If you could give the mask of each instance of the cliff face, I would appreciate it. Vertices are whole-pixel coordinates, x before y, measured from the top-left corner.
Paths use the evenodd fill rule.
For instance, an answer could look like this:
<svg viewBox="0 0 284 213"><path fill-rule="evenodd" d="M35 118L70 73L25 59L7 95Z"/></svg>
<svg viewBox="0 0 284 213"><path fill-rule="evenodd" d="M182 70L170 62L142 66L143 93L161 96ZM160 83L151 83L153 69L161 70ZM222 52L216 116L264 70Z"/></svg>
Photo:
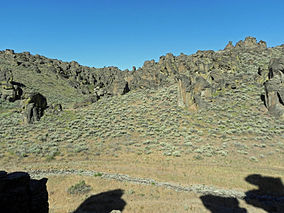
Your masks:
<svg viewBox="0 0 284 213"><path fill-rule="evenodd" d="M46 187L47 180L48 179L44 178L40 180L35 180L30 178L29 174L22 172L18 172L8 173L4 171L0 171L0 212L11 213L48 213L49 208L48 199L48 193Z"/></svg>

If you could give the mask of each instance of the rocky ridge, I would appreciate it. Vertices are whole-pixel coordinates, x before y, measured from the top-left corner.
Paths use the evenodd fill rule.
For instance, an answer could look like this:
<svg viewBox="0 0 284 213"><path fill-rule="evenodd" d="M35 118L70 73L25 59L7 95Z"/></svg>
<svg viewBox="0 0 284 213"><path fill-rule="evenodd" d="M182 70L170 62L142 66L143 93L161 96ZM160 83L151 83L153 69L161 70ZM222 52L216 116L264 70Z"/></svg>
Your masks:
<svg viewBox="0 0 284 213"><path fill-rule="evenodd" d="M12 50L0 51L0 68L1 72L0 79L2 83L1 96L3 100L14 101L18 99L24 99L26 92L30 97L30 93L24 91L39 91L50 100L58 104L61 95L66 96L63 92L69 90L76 91L75 96L82 100L75 107L83 106L95 102L104 96L113 96L122 95L130 91L146 88L155 88L173 84L178 81L179 95L178 102L180 106L195 110L206 107L212 96L216 95L217 92L225 88L236 89L241 83L251 81L261 84L268 79L268 73L283 73L282 68L276 68L275 61L279 64L282 59L275 58L275 49L283 55L283 47L271 48L267 48L266 42L262 41L258 42L252 37L248 37L243 41L237 42L235 46L230 41L225 49L217 52L211 51L199 51L195 54L187 56L183 54L176 56L169 53L165 56L161 56L159 61L155 62L154 60L146 61L142 67L131 71L127 70L122 71L115 67L93 68L79 65L77 62L73 61L69 63L47 58L39 55L32 55L28 52L16 53ZM269 78L270 82L266 84L266 105L269 110L273 114L278 116L283 114L281 107L283 106L282 93L282 86L278 85L283 81L273 83L273 85L278 84L277 89L271 87L272 80ZM53 86L55 91L48 93L49 89L42 89L38 82L32 82L28 76L24 75L27 72L38 77L43 84L48 84L52 87L55 82L49 82L50 78L44 83L41 80L46 80L43 76L52 76L65 82L62 90ZM270 90L277 90L277 93L280 98L277 109L272 110L268 98L268 94ZM270 60L274 60L273 64L274 68L267 68L267 65ZM247 54L252 55L256 60L251 60L247 61ZM263 71L258 75L256 69ZM70 102L77 102L75 98ZM52 96L56 91L58 95ZM255 70L255 72L251 72L247 70ZM277 75L282 79L282 75ZM246 68L251 65L250 69Z"/></svg>

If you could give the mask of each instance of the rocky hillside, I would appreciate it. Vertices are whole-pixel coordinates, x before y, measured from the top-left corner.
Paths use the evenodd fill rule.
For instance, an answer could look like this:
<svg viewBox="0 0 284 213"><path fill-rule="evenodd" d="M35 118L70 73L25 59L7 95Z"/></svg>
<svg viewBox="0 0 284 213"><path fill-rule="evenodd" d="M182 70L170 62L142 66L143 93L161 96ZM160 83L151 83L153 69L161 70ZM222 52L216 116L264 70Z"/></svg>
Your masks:
<svg viewBox="0 0 284 213"><path fill-rule="evenodd" d="M257 42L255 38L248 37L243 41L239 41L235 46L230 41L223 51L199 51L192 55L171 55L161 56L159 61L146 61L141 68L122 71L115 67L93 68L82 66L75 62L65 62L27 53L15 53L11 50L0 51L1 100L0 115L1 156L38 157L45 157L52 159L59 155L66 156L81 153L113 154L118 155L124 151L150 154L156 151L168 156L194 155L197 159L215 155L225 156L231 153L236 153L256 160L269 154L267 150L261 150L258 157L253 155L254 151L260 147L275 146L283 153L284 127L281 117L284 111L283 69L284 45L267 49L265 41ZM24 125L22 112L29 123L34 123L34 125ZM248 146L247 141L251 142L252 150Z"/></svg>

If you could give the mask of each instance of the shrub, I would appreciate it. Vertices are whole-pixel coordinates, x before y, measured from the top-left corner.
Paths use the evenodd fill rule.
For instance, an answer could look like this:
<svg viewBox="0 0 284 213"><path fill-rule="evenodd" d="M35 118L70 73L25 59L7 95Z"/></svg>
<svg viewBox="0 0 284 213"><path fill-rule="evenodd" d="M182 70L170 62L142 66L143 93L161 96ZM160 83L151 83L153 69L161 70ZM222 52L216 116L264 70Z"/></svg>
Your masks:
<svg viewBox="0 0 284 213"><path fill-rule="evenodd" d="M87 193L92 190L91 186L86 184L84 180L79 181L77 184L76 184L72 186L69 189L68 187L67 193L70 194L83 194Z"/></svg>

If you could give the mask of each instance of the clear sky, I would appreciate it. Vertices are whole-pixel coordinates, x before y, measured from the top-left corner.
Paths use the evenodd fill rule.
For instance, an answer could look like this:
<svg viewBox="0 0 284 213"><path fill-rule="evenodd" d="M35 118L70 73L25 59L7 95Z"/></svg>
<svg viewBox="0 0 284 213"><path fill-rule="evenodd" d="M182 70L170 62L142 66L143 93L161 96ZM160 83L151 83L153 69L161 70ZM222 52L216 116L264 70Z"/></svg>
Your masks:
<svg viewBox="0 0 284 213"><path fill-rule="evenodd" d="M266 40L269 46L284 44L284 0L278 0L0 0L0 49L13 49L17 52L29 51L33 54L38 54L66 61L76 60L83 65L98 67L109 66L117 66L122 69L142 66L144 61L153 59L158 60L160 56L170 52L177 56L181 53L190 54L194 53L198 50L216 50L223 49L230 39L234 43L248 36L253 36L260 40Z"/></svg>

